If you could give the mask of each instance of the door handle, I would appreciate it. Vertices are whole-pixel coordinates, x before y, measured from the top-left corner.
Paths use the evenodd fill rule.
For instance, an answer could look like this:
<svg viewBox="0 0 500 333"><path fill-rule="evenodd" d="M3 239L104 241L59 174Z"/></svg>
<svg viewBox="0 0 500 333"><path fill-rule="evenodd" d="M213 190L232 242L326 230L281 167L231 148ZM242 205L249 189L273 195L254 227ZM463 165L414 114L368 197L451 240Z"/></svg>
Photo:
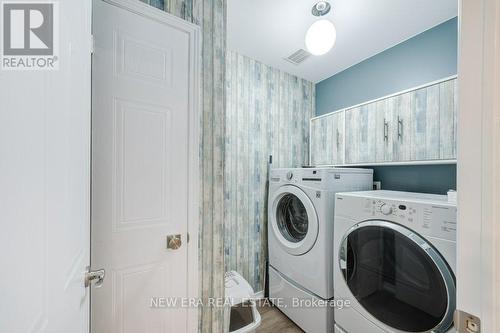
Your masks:
<svg viewBox="0 0 500 333"><path fill-rule="evenodd" d="M403 135L403 119L398 116L398 139L402 139Z"/></svg>
<svg viewBox="0 0 500 333"><path fill-rule="evenodd" d="M384 117L384 141L388 141L389 129L389 124Z"/></svg>
<svg viewBox="0 0 500 333"><path fill-rule="evenodd" d="M89 287L93 284L96 288L100 288L102 286L105 276L105 270L101 269L93 271L90 270L90 267L87 267L87 270L85 274L84 282L85 288Z"/></svg>
<svg viewBox="0 0 500 333"><path fill-rule="evenodd" d="M173 235L168 235L167 238L167 249L175 250L179 249L182 245L181 234L177 234Z"/></svg>

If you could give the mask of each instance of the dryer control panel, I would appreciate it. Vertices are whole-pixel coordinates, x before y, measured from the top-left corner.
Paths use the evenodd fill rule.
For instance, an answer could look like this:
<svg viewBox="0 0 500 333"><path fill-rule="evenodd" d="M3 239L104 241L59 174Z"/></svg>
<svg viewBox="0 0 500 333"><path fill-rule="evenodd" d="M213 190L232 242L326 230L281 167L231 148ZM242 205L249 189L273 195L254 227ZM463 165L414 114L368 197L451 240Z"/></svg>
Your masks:
<svg viewBox="0 0 500 333"><path fill-rule="evenodd" d="M359 207L359 212L363 212L363 217L365 220L374 219L384 220L400 224L408 227L423 235L456 241L456 208L454 205L401 201L372 198L357 198L356 202L360 203L363 207ZM342 198L349 201L350 198Z"/></svg>

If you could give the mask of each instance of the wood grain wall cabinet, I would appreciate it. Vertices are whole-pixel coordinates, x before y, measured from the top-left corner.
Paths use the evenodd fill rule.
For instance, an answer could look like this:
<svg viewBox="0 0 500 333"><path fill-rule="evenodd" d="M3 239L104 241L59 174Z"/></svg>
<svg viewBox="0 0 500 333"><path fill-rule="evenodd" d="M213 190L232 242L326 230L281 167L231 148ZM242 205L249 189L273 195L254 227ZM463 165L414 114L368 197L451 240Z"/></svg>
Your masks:
<svg viewBox="0 0 500 333"><path fill-rule="evenodd" d="M439 116L440 112L439 107L439 86L435 85L425 88L416 90L413 94L413 98L411 128L411 141L412 145L411 152L411 160L434 160L439 159Z"/></svg>
<svg viewBox="0 0 500 333"><path fill-rule="evenodd" d="M345 148L346 164L374 162L376 158L377 144L379 144L383 138L384 134L379 123L380 117L375 104L368 104L361 106L346 110L346 146Z"/></svg>
<svg viewBox="0 0 500 333"><path fill-rule="evenodd" d="M313 159L311 162L315 165L319 165L344 164L344 147L345 137L344 132L345 124L344 111L340 111L329 115L326 117L317 118L311 121L311 155Z"/></svg>
<svg viewBox="0 0 500 333"><path fill-rule="evenodd" d="M393 128L395 128L394 113L395 115L394 100L395 99L389 98L375 102L374 105L376 113L376 123L375 125L376 139L375 162L387 162L393 160L393 153L395 138Z"/></svg>
<svg viewBox="0 0 500 333"><path fill-rule="evenodd" d="M393 121L392 119L393 126L391 127L393 135L393 161L411 161L411 132L410 132L412 109L412 93L408 92L397 96L391 97L393 110Z"/></svg>
<svg viewBox="0 0 500 333"><path fill-rule="evenodd" d="M457 125L456 94L456 76L403 92L311 119L311 159L311 165L352 165L408 163L410 164L451 162L456 158L456 131Z"/></svg>
<svg viewBox="0 0 500 333"><path fill-rule="evenodd" d="M440 85L440 146L439 159L456 159L457 153L457 79L444 82Z"/></svg>

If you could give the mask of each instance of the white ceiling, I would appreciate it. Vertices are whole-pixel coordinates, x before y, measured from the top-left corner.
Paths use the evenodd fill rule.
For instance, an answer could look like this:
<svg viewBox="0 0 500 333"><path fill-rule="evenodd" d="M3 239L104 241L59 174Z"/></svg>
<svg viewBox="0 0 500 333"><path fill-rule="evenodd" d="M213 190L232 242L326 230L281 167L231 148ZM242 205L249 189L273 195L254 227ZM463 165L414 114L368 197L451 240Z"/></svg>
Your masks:
<svg viewBox="0 0 500 333"><path fill-rule="evenodd" d="M334 23L337 29L337 40L333 49L324 56L312 56L299 65L295 65L282 60L301 48L305 49L304 37L308 28L317 18L311 15L311 9L316 0L228 0L228 48L266 64L314 82L318 82L451 18L457 16L458 0L329 0L333 8L326 17Z"/></svg>

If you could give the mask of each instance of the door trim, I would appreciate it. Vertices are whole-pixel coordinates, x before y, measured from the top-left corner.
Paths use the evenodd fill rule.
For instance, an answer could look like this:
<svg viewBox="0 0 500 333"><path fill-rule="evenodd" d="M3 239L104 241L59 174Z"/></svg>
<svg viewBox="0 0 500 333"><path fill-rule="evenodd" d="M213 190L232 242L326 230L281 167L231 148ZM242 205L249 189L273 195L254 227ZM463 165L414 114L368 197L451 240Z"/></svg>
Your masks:
<svg viewBox="0 0 500 333"><path fill-rule="evenodd" d="M199 248L200 204L200 152L201 136L200 132L201 112L201 86L202 36L201 27L137 0L100 0L106 3L141 16L178 29L190 36L189 41L190 63L192 70L189 74L189 104L188 108L189 118L189 133L188 137L189 155L189 168L188 173L189 177L188 192L188 221L187 229L188 235L185 235L187 246L188 274L188 299L200 299L199 280ZM198 307L189 307L187 315L187 333L198 333Z"/></svg>
<svg viewBox="0 0 500 333"><path fill-rule="evenodd" d="M496 144L500 139L500 98L498 94L500 90L500 5L498 0L460 0L459 13L458 141L457 181L458 197L457 251L457 308L480 318L481 322L481 332L497 332L500 328L500 289L499 285L500 273L500 246L497 241L500 237L500 210L498 204L500 197L500 145Z"/></svg>

